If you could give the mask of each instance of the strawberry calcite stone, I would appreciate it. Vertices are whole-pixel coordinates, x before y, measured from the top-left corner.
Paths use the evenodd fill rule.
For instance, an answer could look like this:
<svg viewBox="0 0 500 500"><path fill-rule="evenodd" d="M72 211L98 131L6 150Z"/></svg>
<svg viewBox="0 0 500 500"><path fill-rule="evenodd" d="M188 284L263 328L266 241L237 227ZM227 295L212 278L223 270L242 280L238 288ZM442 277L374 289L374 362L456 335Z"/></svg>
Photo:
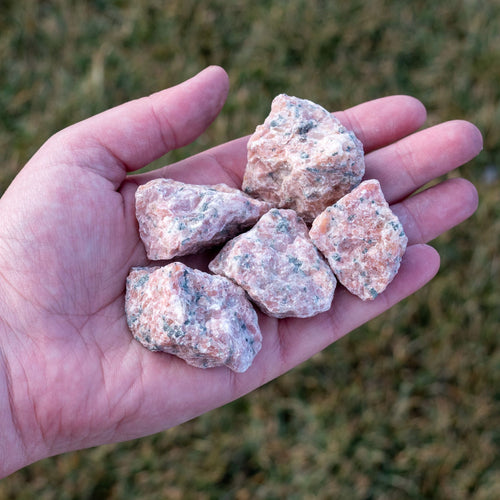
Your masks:
<svg viewBox="0 0 500 500"><path fill-rule="evenodd" d="M314 220L310 232L311 239L326 257L338 280L352 293L364 300L372 300L385 289L397 273L408 241L402 226L397 217L393 213L385 199L377 180L365 181L335 204L329 207Z"/></svg>
<svg viewBox="0 0 500 500"><path fill-rule="evenodd" d="M136 215L139 225L140 236L145 246L148 258L154 260L169 259L173 257L194 253L202 249L225 242L245 228L254 224L270 207L268 203L253 199L241 191L222 184L207 186L186 184L169 179L156 179L138 187L136 194Z"/></svg>
<svg viewBox="0 0 500 500"><path fill-rule="evenodd" d="M235 372L242 372L246 371L261 348L262 339L255 310L243 290L228 279L190 268L179 262L175 262L163 267L132 268L126 282L126 313L128 325L136 340L151 351L161 351L176 355L195 367L206 368L225 365Z"/></svg>
<svg viewBox="0 0 500 500"><path fill-rule="evenodd" d="M258 126L248 142L248 159L243 181L242 189L252 196L273 203L277 208L292 208L309 223L328 206L332 204L360 183L365 170L363 147L361 142L324 108L308 100L281 94L274 98L269 115L263 124Z"/></svg>
<svg viewBox="0 0 500 500"><path fill-rule="evenodd" d="M233 280L245 290L253 301L268 315L279 318L288 317L309 317L329 309L332 301L336 284L336 280L329 266L310 240L307 227L303 221L292 209L272 209L264 215L252 229L229 241L209 265L210 270L217 274L221 274Z"/></svg>

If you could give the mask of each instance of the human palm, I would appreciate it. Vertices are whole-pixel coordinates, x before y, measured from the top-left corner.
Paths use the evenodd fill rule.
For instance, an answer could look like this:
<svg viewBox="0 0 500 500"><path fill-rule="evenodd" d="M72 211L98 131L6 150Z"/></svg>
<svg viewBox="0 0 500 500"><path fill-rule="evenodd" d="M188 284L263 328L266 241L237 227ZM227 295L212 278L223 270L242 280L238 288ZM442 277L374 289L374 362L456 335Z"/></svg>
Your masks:
<svg viewBox="0 0 500 500"><path fill-rule="evenodd" d="M471 215L477 204L476 190L465 180L451 179L410 197L421 186L472 158L481 150L481 136L472 124L460 121L450 122L415 133L425 120L425 109L414 98L395 96L366 103L335 115L363 141L366 154L366 177L377 177L389 202L403 224L410 242L398 276L383 294L371 302L362 302L338 286L331 310L313 318L278 320L259 314L264 346L249 371L238 375L225 368L199 370L172 356L149 352L131 338L124 314L124 282L131 266L148 264L135 222L134 195L137 185L160 175L198 184L222 182L239 188L246 160L246 139L236 140L170 166L145 174L127 175L169 151L193 141L219 113L227 92L227 77L220 68L209 68L184 84L113 109L64 130L52 137L27 164L0 200L0 397L3 428L0 432L0 453L4 457L3 474L46 456L98 444L134 438L176 425L248 392L289 369L424 285L437 271L440 257L424 243ZM204 269L209 256L187 257L188 262Z"/></svg>

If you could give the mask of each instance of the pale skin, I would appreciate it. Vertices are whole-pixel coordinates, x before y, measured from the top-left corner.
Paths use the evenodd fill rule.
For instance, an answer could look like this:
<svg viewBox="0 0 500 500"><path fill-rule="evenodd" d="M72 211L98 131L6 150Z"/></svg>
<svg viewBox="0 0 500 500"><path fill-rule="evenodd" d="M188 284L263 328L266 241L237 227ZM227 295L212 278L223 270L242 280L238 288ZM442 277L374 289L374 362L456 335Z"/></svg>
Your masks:
<svg viewBox="0 0 500 500"><path fill-rule="evenodd" d="M134 212L134 193L137 185L155 177L171 177L188 183L207 184L221 182L240 188L245 163L247 138L235 140L180 162L146 174L126 176L167 152L192 142L218 115L228 92L228 75L219 67L210 67L183 84L107 111L61 131L48 140L22 170L0 200L0 478L34 461L67 451L140 437L172 427L239 397L282 374L425 285L439 269L439 254L426 243L470 216L477 207L477 192L471 183L461 178L448 179L410 197L418 188L472 159L482 150L482 137L474 125L464 121L452 121L419 131L427 117L422 103L408 96L394 96L374 100L335 114L347 128L352 129L364 144L366 155L366 178L379 178L384 194L407 231L410 243L398 276L375 301L364 302L338 287L331 310L310 319L273 319L260 314L259 319L264 339L261 351L248 371L237 375L226 368L196 369L171 355L149 352L130 336L124 314L124 283L131 266L148 264L138 233ZM202 267L207 263L201 256L191 261Z"/></svg>

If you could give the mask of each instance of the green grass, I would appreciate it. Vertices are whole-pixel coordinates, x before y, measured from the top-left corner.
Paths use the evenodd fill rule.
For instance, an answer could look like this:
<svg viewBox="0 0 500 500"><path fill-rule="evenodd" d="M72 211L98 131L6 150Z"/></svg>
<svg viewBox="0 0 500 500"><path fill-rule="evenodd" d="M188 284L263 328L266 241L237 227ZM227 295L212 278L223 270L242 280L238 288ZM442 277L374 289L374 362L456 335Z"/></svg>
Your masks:
<svg viewBox="0 0 500 500"><path fill-rule="evenodd" d="M429 124L458 117L478 124L485 137L485 151L459 172L477 183L481 205L475 217L434 242L442 256L442 269L431 285L286 375L242 399L181 426L148 438L71 453L38 462L0 482L0 499L188 498L232 498L475 499L486 500L500 498L500 353L498 335L500 315L500 0L433 2L429 0L353 0L349 2L318 0L212 0L22 1L4 0L0 5L0 194L39 145L58 129L117 104L182 81L209 64L220 64L229 72L232 90L219 120L195 143L160 160L169 162L253 131L267 114L270 101L279 91L312 99L333 110L392 93L409 93L421 99L429 110Z"/></svg>

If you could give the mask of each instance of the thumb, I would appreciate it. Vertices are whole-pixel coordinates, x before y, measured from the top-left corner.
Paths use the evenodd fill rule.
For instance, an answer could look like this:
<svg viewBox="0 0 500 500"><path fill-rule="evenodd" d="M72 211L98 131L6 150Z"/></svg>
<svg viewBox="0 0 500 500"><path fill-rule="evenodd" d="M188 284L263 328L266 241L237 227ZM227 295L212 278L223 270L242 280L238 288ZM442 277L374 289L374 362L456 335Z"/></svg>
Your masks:
<svg viewBox="0 0 500 500"><path fill-rule="evenodd" d="M170 151L188 144L197 138L209 126L219 113L226 99L229 86L228 77L222 68L212 65L190 79L176 86L118 106L64 129L50 139L38 153L46 153L49 147L50 156L66 163L86 168L113 182L116 188L121 184L127 172L137 170Z"/></svg>

